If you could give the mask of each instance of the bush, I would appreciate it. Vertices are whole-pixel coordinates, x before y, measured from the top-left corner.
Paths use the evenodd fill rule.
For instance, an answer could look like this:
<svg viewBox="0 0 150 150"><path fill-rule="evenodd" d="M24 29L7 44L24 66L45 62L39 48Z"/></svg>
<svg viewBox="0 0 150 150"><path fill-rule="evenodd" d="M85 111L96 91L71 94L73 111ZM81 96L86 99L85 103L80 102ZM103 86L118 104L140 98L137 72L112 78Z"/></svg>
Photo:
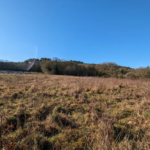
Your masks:
<svg viewBox="0 0 150 150"><path fill-rule="evenodd" d="M123 75L124 74L120 74L119 73L118 78L124 78Z"/></svg>
<svg viewBox="0 0 150 150"><path fill-rule="evenodd" d="M125 77L130 79L134 79L139 78L135 73L131 72L130 72L126 74Z"/></svg>

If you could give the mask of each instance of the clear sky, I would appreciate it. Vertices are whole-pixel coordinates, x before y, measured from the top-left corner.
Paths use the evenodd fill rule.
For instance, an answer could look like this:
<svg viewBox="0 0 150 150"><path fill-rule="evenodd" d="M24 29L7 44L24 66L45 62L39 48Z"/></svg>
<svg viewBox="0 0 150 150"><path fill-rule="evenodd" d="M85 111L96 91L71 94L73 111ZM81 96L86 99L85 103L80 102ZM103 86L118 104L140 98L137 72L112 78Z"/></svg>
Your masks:
<svg viewBox="0 0 150 150"><path fill-rule="evenodd" d="M37 58L45 57L50 58L57 57L61 59L82 61L86 63L116 62L119 65L128 66L133 68L142 67L146 67L150 65L150 0L0 0L0 59L15 61L23 61L26 59L36 57L36 49L38 49Z"/></svg>

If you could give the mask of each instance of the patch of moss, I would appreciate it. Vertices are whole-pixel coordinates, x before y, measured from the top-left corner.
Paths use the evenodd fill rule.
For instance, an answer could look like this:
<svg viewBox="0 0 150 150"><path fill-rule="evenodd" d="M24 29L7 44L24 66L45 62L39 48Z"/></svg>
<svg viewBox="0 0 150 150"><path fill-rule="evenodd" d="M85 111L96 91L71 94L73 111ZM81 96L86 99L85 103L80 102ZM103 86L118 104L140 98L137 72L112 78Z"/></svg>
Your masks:
<svg viewBox="0 0 150 150"><path fill-rule="evenodd" d="M133 111L129 109L125 109L125 110L118 114L117 114L116 118L119 119L120 119L126 118L132 115Z"/></svg>
<svg viewBox="0 0 150 150"><path fill-rule="evenodd" d="M90 98L92 96L87 92L85 93L84 94L84 98Z"/></svg>

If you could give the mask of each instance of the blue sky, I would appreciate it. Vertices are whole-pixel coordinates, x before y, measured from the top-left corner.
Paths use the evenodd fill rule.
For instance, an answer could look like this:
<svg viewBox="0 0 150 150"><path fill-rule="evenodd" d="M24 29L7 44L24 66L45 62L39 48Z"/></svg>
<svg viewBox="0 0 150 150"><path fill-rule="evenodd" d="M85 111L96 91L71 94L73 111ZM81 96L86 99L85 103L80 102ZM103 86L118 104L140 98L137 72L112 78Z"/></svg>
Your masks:
<svg viewBox="0 0 150 150"><path fill-rule="evenodd" d="M116 62L117 64L134 68L141 67L146 67L150 65L150 0L43 0L0 0L0 59L15 61L23 61L26 59L36 57L36 49L38 49L37 58L45 57L50 58L57 57L61 59L82 61L86 63Z"/></svg>

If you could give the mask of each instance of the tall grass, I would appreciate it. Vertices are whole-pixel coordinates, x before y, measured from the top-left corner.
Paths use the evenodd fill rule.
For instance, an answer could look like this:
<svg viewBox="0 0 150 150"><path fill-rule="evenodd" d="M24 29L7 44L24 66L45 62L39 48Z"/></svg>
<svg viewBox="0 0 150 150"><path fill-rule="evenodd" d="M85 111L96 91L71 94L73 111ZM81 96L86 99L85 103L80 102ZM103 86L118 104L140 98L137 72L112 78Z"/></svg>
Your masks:
<svg viewBox="0 0 150 150"><path fill-rule="evenodd" d="M107 150L111 149L116 150L129 149L127 150L137 149L141 150L145 149L149 149L150 129L150 106L149 98L150 94L150 79L138 79L134 80L128 79L104 78L95 78L47 75L14 75L0 74L0 105L1 109L0 128L0 142L1 149L16 149L23 150L27 149L32 150L37 149L42 150L62 150L60 149L69 150L85 150L89 149L94 150Z"/></svg>

